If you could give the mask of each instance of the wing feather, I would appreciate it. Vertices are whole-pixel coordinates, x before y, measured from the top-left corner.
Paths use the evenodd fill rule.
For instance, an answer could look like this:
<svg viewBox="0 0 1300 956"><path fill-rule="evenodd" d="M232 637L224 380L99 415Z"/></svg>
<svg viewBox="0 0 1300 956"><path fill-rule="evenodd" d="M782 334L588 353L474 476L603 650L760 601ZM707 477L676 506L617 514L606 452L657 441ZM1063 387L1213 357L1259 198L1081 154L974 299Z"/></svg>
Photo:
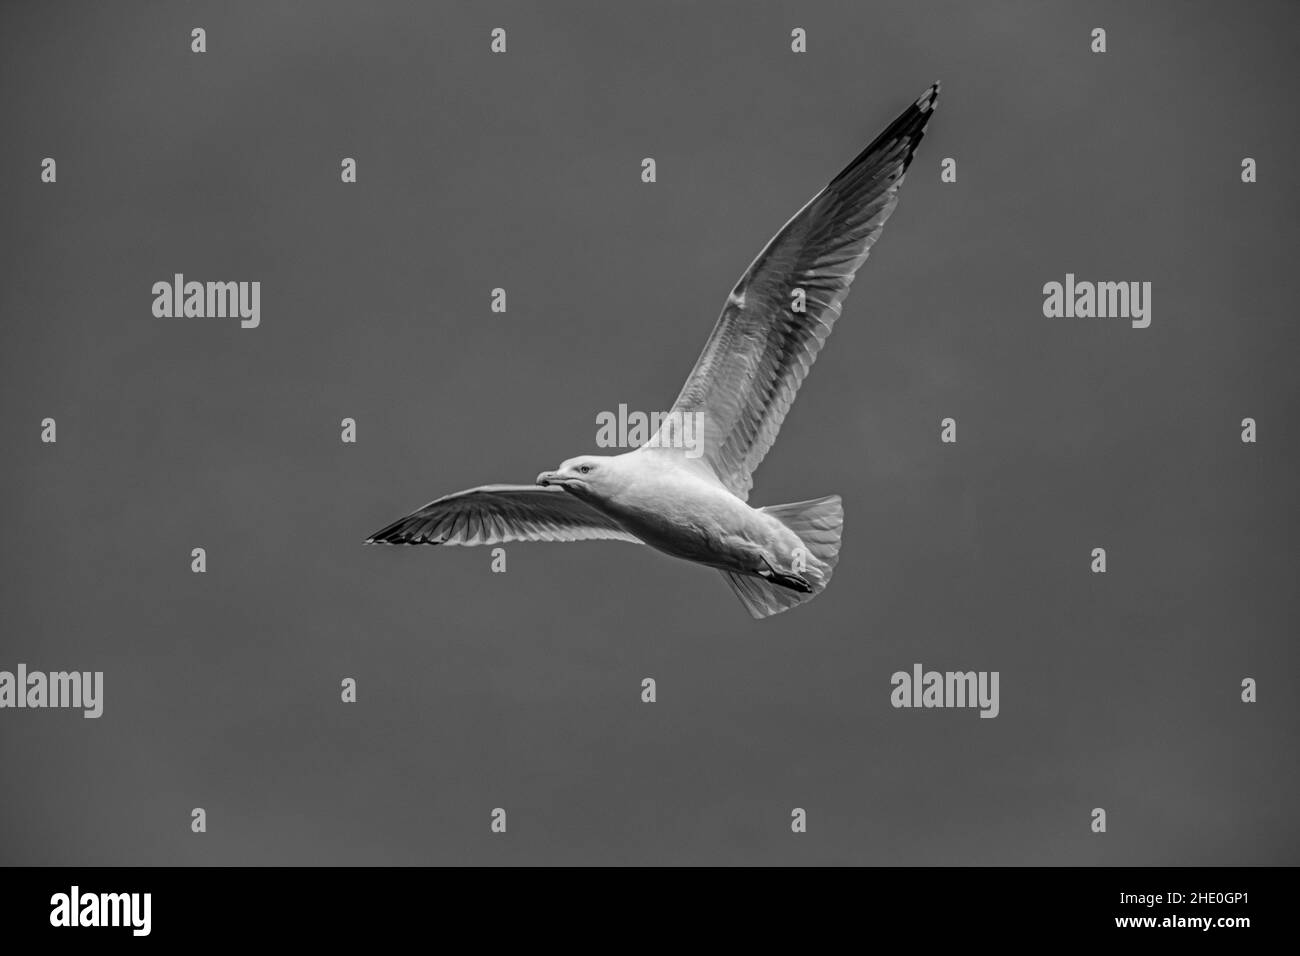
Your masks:
<svg viewBox="0 0 1300 956"><path fill-rule="evenodd" d="M453 545L488 545L521 541L571 541L597 539L623 540L640 543L640 539L625 530L610 518L559 488L528 485L489 485L463 491L439 498L393 523L371 536L366 543Z"/></svg>
<svg viewBox="0 0 1300 956"><path fill-rule="evenodd" d="M896 204L901 183L935 107L939 90L937 82L871 143L772 238L736 284L699 359L666 420L678 428L684 414L698 415L703 429L704 459L724 485L744 500L752 486L752 475L773 443L798 390L831 331L858 268L863 264ZM670 435L660 432L647 445L654 447L676 447ZM805 312L793 311L794 290L805 291Z"/></svg>

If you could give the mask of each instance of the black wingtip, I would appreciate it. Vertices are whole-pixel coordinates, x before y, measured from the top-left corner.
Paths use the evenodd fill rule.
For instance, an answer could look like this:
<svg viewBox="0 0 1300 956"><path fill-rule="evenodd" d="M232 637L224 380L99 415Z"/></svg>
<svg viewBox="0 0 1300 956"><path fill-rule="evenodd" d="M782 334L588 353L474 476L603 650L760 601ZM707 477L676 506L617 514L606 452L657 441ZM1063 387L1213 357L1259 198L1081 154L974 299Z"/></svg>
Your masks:
<svg viewBox="0 0 1300 956"><path fill-rule="evenodd" d="M900 162L903 172L907 170L923 137L930 118L936 107L941 86L937 80L914 103L910 105L831 181L828 189L859 175L864 175L863 170L876 168L880 163Z"/></svg>
<svg viewBox="0 0 1300 956"><path fill-rule="evenodd" d="M363 541L363 545L414 546L418 544L429 545L440 545L443 541L419 538L419 528L410 527L409 516L375 533Z"/></svg>
<svg viewBox="0 0 1300 956"><path fill-rule="evenodd" d="M401 536L402 526L406 520L405 518L391 524L367 537L363 543L365 545L370 545L404 543Z"/></svg>
<svg viewBox="0 0 1300 956"><path fill-rule="evenodd" d="M933 112L937 105L938 98L941 91L941 81L936 80L914 104L923 113Z"/></svg>

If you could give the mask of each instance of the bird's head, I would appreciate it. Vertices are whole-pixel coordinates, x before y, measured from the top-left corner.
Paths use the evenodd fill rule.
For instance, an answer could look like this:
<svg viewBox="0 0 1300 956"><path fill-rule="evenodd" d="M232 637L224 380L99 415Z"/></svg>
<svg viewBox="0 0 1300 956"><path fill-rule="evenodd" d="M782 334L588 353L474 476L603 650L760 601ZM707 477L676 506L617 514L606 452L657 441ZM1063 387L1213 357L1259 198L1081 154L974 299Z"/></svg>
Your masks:
<svg viewBox="0 0 1300 956"><path fill-rule="evenodd" d="M603 498L610 494L615 486L615 459L601 456L580 456L563 461L557 470L543 472L537 476L536 484L543 486L558 486L579 497L592 498Z"/></svg>

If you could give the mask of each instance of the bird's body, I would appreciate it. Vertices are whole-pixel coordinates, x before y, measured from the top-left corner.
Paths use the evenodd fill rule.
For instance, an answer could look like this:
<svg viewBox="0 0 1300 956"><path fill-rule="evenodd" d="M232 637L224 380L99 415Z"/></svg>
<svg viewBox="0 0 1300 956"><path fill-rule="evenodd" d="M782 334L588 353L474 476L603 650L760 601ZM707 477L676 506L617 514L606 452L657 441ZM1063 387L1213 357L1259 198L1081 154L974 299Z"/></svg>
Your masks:
<svg viewBox="0 0 1300 956"><path fill-rule="evenodd" d="M687 458L662 450L655 452L639 449L626 454L601 459L601 468L611 470L617 477L616 493L603 495L576 491L577 496L618 523L643 542L667 554L723 570L754 574L764 569L764 558L780 567L789 567L801 540L776 518L751 506L728 490L706 469L692 467Z"/></svg>
<svg viewBox="0 0 1300 956"><path fill-rule="evenodd" d="M791 219L763 249L729 295L715 328L661 430L642 447L618 456L581 456L539 476L535 485L487 485L437 499L373 535L367 543L479 545L518 541L620 540L643 543L669 555L718 569L754 618L770 616L813 598L825 588L838 561L843 515L838 495L757 509L747 502L753 473L772 444L797 391L832 328L855 275L897 203L897 191L934 108L939 89L936 83ZM672 440L671 425L689 414L697 425L703 453L694 458Z"/></svg>

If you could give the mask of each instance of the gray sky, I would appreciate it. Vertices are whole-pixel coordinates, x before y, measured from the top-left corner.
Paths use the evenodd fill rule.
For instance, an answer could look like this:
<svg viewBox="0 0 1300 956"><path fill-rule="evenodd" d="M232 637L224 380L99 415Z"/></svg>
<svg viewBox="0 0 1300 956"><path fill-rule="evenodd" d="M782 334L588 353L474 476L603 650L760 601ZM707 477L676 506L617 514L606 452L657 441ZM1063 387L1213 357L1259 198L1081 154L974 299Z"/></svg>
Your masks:
<svg viewBox="0 0 1300 956"><path fill-rule="evenodd" d="M0 863L55 864L523 863L1224 864L1300 862L1296 802L1296 350L1295 7L1281 4L816 3L286 3L7 4L0 13L1 233L0 492L7 535L0 562L0 668L103 670L105 714L0 710ZM695 360L729 288L773 232L935 78L945 92L896 210L755 483L755 505L843 494L846 542L834 581L811 605L753 622L715 573L625 544L511 545L507 574L491 574L488 550L362 548L362 538L431 498L480 483L522 481L594 447L598 411L666 408ZM890 674L925 667L1000 671L1000 716L890 708ZM1042 317L1042 285L1066 276L1153 283L1153 324ZM150 287L179 271L196 280L260 280L262 323L152 317ZM491 808L508 809L509 833L489 834ZM1259 703L1239 702L1242 677L1259 679ZM358 159L359 183L338 182L343 156ZM508 53L488 53L493 26L508 29ZM1259 183L1240 183L1241 157L1258 159ZM1092 548L1107 548L1108 574L1088 573ZM1244 416L1259 421L1259 444L1238 441ZM958 420L958 444L939 443L941 418ZM808 833L790 833L790 808L808 809ZM358 420L358 444L338 441L343 416ZM358 703L339 703L342 677L358 680ZM190 808L207 809L208 833L190 833ZM38 441L44 417L58 419L58 444ZM808 54L789 52L793 27L808 30ZM1108 53L1089 52L1094 26L1108 29ZM58 160L57 184L38 181L44 156ZM193 26L207 29L207 54L189 52ZM509 313L488 311L496 286L508 289ZM942 158L957 158L958 182L939 182ZM639 181L644 156L657 159L658 183ZM1097 806L1110 814L1105 836L1088 830ZM191 574L190 549L202 546L209 572ZM645 676L657 679L658 703L639 702Z"/></svg>

